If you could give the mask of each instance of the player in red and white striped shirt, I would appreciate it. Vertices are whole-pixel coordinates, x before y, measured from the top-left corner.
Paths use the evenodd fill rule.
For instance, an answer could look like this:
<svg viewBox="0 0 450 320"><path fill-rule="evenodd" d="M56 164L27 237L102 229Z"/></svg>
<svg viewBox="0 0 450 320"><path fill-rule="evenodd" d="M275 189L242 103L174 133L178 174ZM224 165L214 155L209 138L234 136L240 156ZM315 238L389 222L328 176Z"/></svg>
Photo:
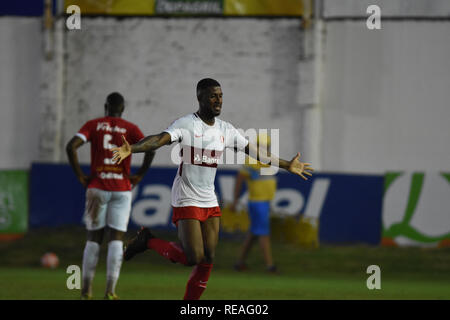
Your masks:
<svg viewBox="0 0 450 320"><path fill-rule="evenodd" d="M69 161L80 183L87 188L86 195L86 209L84 215L87 231L87 240L83 256L83 277L82 298L90 298L92 294L91 284L93 279L98 259L100 247L106 225L109 229L107 265L107 282L105 298L116 299L115 288L119 276L123 253L123 236L127 229L131 207L131 188L140 181L152 162L155 152L150 150L145 155L142 166L135 175L130 175L131 156L119 164L113 163L111 149L121 143L122 136L133 143L139 142L144 136L140 129L134 124L121 118L124 108L124 98L118 93L111 93L107 98L105 106L105 117L94 119L85 123L79 131L69 142L66 149ZM91 157L90 176L85 175L79 166L76 150L87 142L91 143Z"/></svg>
<svg viewBox="0 0 450 320"><path fill-rule="evenodd" d="M125 260L129 260L135 255L148 249L152 249L171 261L190 266L195 266L188 281L184 297L187 300L198 300L206 287L212 267L216 247L218 239L220 210L214 190L214 182L217 164L225 148L231 148L235 150L241 150L248 154L257 155L257 147L249 143L231 124L216 118L220 114L222 107L222 91L219 83L215 80L207 78L200 81L197 85L197 96L199 103L199 109L196 113L185 116L175 121L162 133L146 137L138 143L130 145L124 137L122 147L112 149L114 153L113 160L120 162L124 161L133 153L155 150L162 146L177 142L181 144L182 160L173 184L172 191L173 222L177 225L178 236L182 246L156 238L147 228L143 228L127 247L124 254ZM265 163L269 162L306 179L305 175L310 175L313 170L308 163L299 162L299 154L290 161L283 160L271 155L261 155L257 158Z"/></svg>

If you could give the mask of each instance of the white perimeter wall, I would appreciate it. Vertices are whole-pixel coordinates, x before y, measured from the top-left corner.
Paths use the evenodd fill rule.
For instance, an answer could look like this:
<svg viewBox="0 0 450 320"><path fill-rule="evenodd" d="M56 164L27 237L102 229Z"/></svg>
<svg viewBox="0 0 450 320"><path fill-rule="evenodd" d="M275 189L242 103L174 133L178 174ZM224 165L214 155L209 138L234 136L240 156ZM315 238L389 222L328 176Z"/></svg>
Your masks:
<svg viewBox="0 0 450 320"><path fill-rule="evenodd" d="M175 118L196 110L195 85L201 77L215 77L221 82L224 92L224 106L222 118L230 121L240 128L281 128L281 155L288 158L297 150L303 151L304 141L311 138L304 135L304 111L313 99L308 95L313 89L314 75L306 58L297 20L215 19L82 19L82 30L68 32L67 43L66 78L58 161L67 162L63 146L86 120L103 114L104 99L109 92L117 90L123 92L127 101L126 118L137 123L146 134L160 132ZM450 104L450 21L382 21L382 30L368 31L363 20L355 21L326 21L325 26L320 102L322 120L321 159L323 171L379 173L389 170L449 170L450 164ZM58 87L42 74L42 48L41 23L38 18L0 18L0 64L0 168L26 168L35 160L49 160L46 151L51 143L53 120L58 118L52 97L44 96L45 109L39 95L49 95L49 88ZM166 164L171 150L167 148L156 155L155 164ZM89 147L82 148L82 162L88 162Z"/></svg>
<svg viewBox="0 0 450 320"><path fill-rule="evenodd" d="M450 1L446 0L314 0L317 1L321 1L322 7L321 13L324 18L341 17L367 17L367 8L371 5L376 5L380 7L382 17L404 17L408 18L421 17L427 17L432 18L441 17L450 17Z"/></svg>
<svg viewBox="0 0 450 320"><path fill-rule="evenodd" d="M330 171L382 172L386 170L450 170L450 21L431 22L427 21L382 21L382 30L368 30L365 25L365 21L329 21L326 25L324 56L322 97L323 115L323 142L322 147L323 169Z"/></svg>
<svg viewBox="0 0 450 320"><path fill-rule="evenodd" d="M299 100L301 84L299 67L302 50L300 21L291 19L278 20L270 19L261 20L253 19L133 19L119 20L108 18L97 18L82 20L82 31L69 31L67 39L67 91L65 105L63 129L63 141L67 142L88 119L104 115L103 105L107 94L116 90L124 94L127 104L124 117L137 124L146 135L161 133L174 119L199 110L196 98L196 84L201 78L212 77L221 83L224 94L224 102L221 118L232 123L238 128L246 129L251 128L280 129L281 155L287 158L293 157L301 147L301 106ZM171 148L164 147L158 152L153 163L163 165L172 165L170 158ZM88 162L89 147L81 151L81 161Z"/></svg>
<svg viewBox="0 0 450 320"><path fill-rule="evenodd" d="M32 160L38 160L39 131L41 104L40 96L41 64L41 21L37 18L0 17L0 169L24 169L28 168Z"/></svg>

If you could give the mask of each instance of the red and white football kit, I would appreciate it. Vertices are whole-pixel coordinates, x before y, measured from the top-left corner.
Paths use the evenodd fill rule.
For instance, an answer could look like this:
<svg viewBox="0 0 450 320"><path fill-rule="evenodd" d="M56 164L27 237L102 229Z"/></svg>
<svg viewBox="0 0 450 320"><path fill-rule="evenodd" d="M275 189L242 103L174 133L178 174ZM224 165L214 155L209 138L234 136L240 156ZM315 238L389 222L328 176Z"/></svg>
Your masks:
<svg viewBox="0 0 450 320"><path fill-rule="evenodd" d="M170 134L172 142L179 142L181 146L181 155L182 161L179 167L173 183L171 202L173 209L172 222L176 224L179 219L191 218L203 221L212 216L221 216L215 191L214 183L217 167L225 148L231 148L239 150L244 150L248 142L232 124L216 118L214 125L208 125L199 117L197 113L193 113L180 118L173 122L165 131Z"/></svg>
<svg viewBox="0 0 450 320"><path fill-rule="evenodd" d="M122 145L122 134L131 145L141 140L144 136L140 129L134 124L119 117L103 117L88 121L82 127L76 135L85 142L91 142L91 165L90 167L91 177L86 194L86 207L84 219L88 230L97 230L102 228L106 225L121 231L126 231L130 214L131 206L131 184L129 179L131 162L130 156L119 164L114 164L111 159L113 155L109 149Z"/></svg>

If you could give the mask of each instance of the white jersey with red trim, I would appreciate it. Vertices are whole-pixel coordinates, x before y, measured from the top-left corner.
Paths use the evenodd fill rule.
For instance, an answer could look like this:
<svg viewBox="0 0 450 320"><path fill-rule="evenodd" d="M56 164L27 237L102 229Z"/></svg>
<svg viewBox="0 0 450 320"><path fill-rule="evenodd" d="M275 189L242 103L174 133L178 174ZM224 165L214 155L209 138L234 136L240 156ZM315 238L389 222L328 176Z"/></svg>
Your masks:
<svg viewBox="0 0 450 320"><path fill-rule="evenodd" d="M172 206L177 207L193 206L205 208L214 207L218 206L217 196L216 198L214 183L217 167L225 148L231 148L239 150L244 150L248 142L233 125L229 123L216 118L214 125L208 125L200 119L196 112L180 118L175 121L164 131L170 134L172 142L179 142L181 146L181 156L182 160L172 186Z"/></svg>

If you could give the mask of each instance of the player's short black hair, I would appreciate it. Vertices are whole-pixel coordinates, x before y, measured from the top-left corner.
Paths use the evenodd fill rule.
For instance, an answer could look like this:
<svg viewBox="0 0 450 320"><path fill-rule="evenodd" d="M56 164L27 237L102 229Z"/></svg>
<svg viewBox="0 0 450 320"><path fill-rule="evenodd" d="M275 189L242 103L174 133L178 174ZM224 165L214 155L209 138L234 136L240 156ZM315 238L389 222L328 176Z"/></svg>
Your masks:
<svg viewBox="0 0 450 320"><path fill-rule="evenodd" d="M197 97L199 97L202 90L203 90L210 87L219 87L221 86L218 81L210 78L204 78L198 82L196 91L197 93Z"/></svg>
<svg viewBox="0 0 450 320"><path fill-rule="evenodd" d="M108 95L106 99L106 103L110 106L114 108L120 107L124 105L124 100L123 96L119 93L117 92L113 92Z"/></svg>
<svg viewBox="0 0 450 320"><path fill-rule="evenodd" d="M113 92L108 95L106 99L105 108L108 114L121 114L124 110L125 105L124 98L121 94L117 92Z"/></svg>

